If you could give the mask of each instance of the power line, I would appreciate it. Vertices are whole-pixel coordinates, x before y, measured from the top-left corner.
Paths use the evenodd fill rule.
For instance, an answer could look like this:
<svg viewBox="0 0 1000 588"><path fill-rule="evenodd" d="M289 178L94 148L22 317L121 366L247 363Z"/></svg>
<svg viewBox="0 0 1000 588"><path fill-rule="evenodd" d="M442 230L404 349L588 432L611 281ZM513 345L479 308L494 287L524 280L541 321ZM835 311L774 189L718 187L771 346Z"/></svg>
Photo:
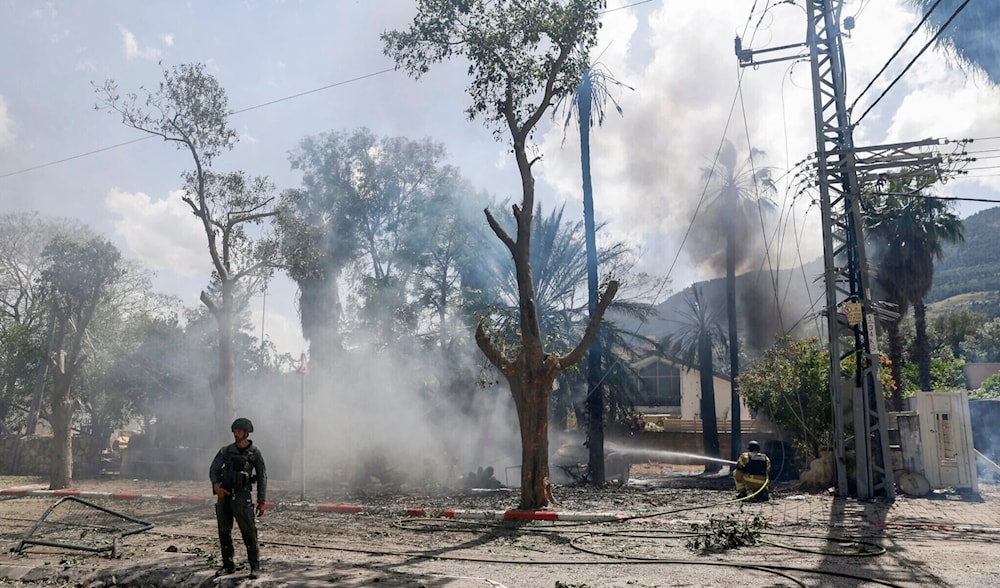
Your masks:
<svg viewBox="0 0 1000 588"><path fill-rule="evenodd" d="M857 120L853 122L852 126L857 126L863 119L881 100L892 88L908 71L916 61L938 38L959 13L968 5L971 0L965 0L941 26L934 35L923 47L906 66L903 70L868 107Z"/></svg>
<svg viewBox="0 0 1000 588"><path fill-rule="evenodd" d="M359 81L389 72L395 71L395 68L388 68L326 85L276 99L230 112L229 116L244 113L329 89ZM107 151L156 137L153 135L146 136L86 152L7 173L0 175L0 179L22 174Z"/></svg>
<svg viewBox="0 0 1000 588"><path fill-rule="evenodd" d="M873 77L855 99L848 110L852 112L858 101L872 86L877 80L886 70L916 33L924 24L940 3L943 0L937 0L924 15L920 21L912 30L881 68Z"/></svg>
<svg viewBox="0 0 1000 588"><path fill-rule="evenodd" d="M154 138L153 134L113 145L93 150L87 152L22 169L0 175L0 179L34 171L47 167L107 151L149 139Z"/></svg>
<svg viewBox="0 0 1000 588"><path fill-rule="evenodd" d="M619 7L607 9L599 13L601 14L605 14L616 11L631 8L637 6L655 1L656 0L641 0L630 4L624 5Z"/></svg>
<svg viewBox="0 0 1000 588"><path fill-rule="evenodd" d="M304 96L325 90L355 82L396 70L394 66L393 68L386 68L378 71L341 81L273 100L268 102L233 111L229 114L240 114Z"/></svg>
<svg viewBox="0 0 1000 588"><path fill-rule="evenodd" d="M918 193L909 193L889 192L877 191L872 193L873 195L888 196L894 196L912 198L916 198L932 200L951 201L962 201L986 203L995 203L1000 204L1000 199L973 198L971 197L959 197L941 196ZM1000 169L1000 166L994 166L991 168L985 167L976 169Z"/></svg>
<svg viewBox="0 0 1000 588"><path fill-rule="evenodd" d="M736 108L737 101L741 99L741 86L744 69L738 68L737 87L723 131L721 140L711 168L706 178L706 182L693 215L666 275L669 280L687 240L694 227L697 216L706 198L708 189L724 143ZM748 17L747 28L757 4L757 0L755 0ZM759 19L750 38L753 39L760 27L761 21ZM765 4L764 14L770 7L770 0ZM744 37L746 32L746 28L744 28Z"/></svg>
<svg viewBox="0 0 1000 588"><path fill-rule="evenodd" d="M373 72L345 80L329 84L248 107L230 112L230 115L240 114L333 88L362 80L396 70L395 67ZM153 134L139 138L97 149L60 159L1 174L0 179L6 178L34 171L103 152L115 149L135 143L153 138ZM650 3L656 0L640 0L640 1L603 11L602 14Z"/></svg>

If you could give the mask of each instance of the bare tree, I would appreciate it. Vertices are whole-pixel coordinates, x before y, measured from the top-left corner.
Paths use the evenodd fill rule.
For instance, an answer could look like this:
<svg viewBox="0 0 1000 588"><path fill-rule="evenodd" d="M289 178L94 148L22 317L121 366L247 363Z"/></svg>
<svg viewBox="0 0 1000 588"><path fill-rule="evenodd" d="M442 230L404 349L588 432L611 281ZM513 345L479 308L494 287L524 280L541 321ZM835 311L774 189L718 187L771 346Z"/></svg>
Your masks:
<svg viewBox="0 0 1000 588"><path fill-rule="evenodd" d="M225 430L234 415L234 358L233 341L235 316L238 309L237 292L254 292L261 287L280 260L275 239L261 234L260 226L275 213L272 184L266 178L250 177L241 172L215 174L209 169L215 157L238 142L238 133L228 125L229 108L226 94L215 78L206 72L203 64L184 64L163 72L164 78L156 92L141 88L139 93L120 94L116 83L112 79L95 88L101 100L96 108L119 114L124 125L161 138L192 155L194 169L184 174L186 192L183 199L203 227L213 268L213 277L219 284L217 295L203 290L199 298L216 320L219 338L218 371L209 380L214 405L216 426Z"/></svg>
<svg viewBox="0 0 1000 588"><path fill-rule="evenodd" d="M602 0L471 0L464 2L417 1L417 14L408 30L383 32L384 51L415 79L428 71L430 65L459 54L469 59L472 79L468 90L473 104L466 110L470 118L483 118L498 138L508 132L521 180L521 203L511 207L517 231L511 236L488 209L484 210L489 226L511 254L515 267L519 297L519 345L509 349L496 344L486 320L479 323L476 333L477 345L493 365L503 373L511 390L519 420L522 448L520 509L544 508L552 501L548 456L548 406L553 383L560 371L580 361L597 335L599 323L618 289L618 281L610 280L579 344L564 356L547 352L539 324L530 259L532 218L536 205L532 166L539 157L529 157L529 142L542 116L560 98L574 91L588 65L588 51L594 45L599 27L599 11L606 3Z"/></svg>

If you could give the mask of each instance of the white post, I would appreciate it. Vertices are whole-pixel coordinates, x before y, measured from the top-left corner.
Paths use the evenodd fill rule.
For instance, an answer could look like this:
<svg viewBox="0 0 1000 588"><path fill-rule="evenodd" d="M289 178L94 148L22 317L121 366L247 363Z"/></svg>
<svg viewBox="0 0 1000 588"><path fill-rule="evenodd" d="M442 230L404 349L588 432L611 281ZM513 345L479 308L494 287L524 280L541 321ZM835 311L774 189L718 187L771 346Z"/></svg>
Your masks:
<svg viewBox="0 0 1000 588"><path fill-rule="evenodd" d="M304 351L300 357L300 365L297 371L300 373L300 501L305 501L305 399L304 389L305 387L305 378L308 373L307 361Z"/></svg>

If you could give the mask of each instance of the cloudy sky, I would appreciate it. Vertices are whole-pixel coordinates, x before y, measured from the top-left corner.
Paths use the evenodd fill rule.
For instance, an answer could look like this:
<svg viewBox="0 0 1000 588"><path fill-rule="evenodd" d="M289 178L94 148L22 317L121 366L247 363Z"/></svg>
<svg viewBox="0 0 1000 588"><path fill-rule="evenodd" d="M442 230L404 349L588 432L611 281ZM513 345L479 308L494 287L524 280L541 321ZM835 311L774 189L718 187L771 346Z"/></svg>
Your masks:
<svg viewBox="0 0 1000 588"><path fill-rule="evenodd" d="M446 145L450 161L479 186L500 197L517 196L517 175L506 150L481 123L466 121L465 64L441 64L418 82L392 70L377 35L385 30L405 27L415 10L408 0L244 1L205 2L94 0L58 2L0 0L0 212L38 211L45 215L77 218L111 238L127 257L136 258L158 273L154 286L194 306L210 271L201 228L179 197L180 175L191 163L183 154L154 139L125 144L143 136L96 109L92 83L114 78L125 91L158 84L163 67L202 61L223 86L236 113L231 121L242 137L235 149L216 160L216 168L269 176L280 189L296 187L300 179L289 168L287 154L304 136L367 126L379 135L434 139ZM773 167L780 178L772 253L776 264L784 266L821 255L818 209L788 186L798 163L815 149L809 64L786 62L739 69L732 42L740 34L744 47L760 49L804 41L806 22L802 4L747 0L609 0L598 49L600 65L632 89L612 90L623 114L612 111L593 137L595 208L609 236L633 241L642 251L645 271L670 276L673 290L715 275L707 260L717 236L693 224L705 187L700 170L710 167L724 137L745 154L750 145L766 153L754 163ZM928 138L973 139L981 157L1000 149L1000 94L980 77L955 66L938 50L925 52L856 127L855 142L860 146ZM845 43L850 105L921 19L903 0L847 0L843 12L857 23ZM546 120L537 138L544 158L537 167L539 199L547 209L568 202L568 210L579 210L579 151L573 132L564 137L561 120ZM279 278L255 305L256 324L284 351L302 352L293 284ZM983 157L967 175L940 188L942 195L1000 200L1000 173ZM920 31L857 103L856 114L866 109L921 49L929 36ZM994 204L968 201L957 204L963 217Z"/></svg>

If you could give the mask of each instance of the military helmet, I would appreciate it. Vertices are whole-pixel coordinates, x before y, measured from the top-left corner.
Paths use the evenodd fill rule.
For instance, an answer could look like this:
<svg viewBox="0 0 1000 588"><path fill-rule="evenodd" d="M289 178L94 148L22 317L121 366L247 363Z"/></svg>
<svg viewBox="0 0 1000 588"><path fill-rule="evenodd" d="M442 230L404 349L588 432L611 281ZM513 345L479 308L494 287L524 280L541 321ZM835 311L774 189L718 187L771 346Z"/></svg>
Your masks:
<svg viewBox="0 0 1000 588"><path fill-rule="evenodd" d="M760 445L757 441L753 440L755 441L750 441L747 446L748 450L751 451L760 451L761 449Z"/></svg>
<svg viewBox="0 0 1000 588"><path fill-rule="evenodd" d="M240 417L233 421L231 426L231 430L234 431L237 429L245 430L249 433L253 433L253 424L249 419L244 417Z"/></svg>

